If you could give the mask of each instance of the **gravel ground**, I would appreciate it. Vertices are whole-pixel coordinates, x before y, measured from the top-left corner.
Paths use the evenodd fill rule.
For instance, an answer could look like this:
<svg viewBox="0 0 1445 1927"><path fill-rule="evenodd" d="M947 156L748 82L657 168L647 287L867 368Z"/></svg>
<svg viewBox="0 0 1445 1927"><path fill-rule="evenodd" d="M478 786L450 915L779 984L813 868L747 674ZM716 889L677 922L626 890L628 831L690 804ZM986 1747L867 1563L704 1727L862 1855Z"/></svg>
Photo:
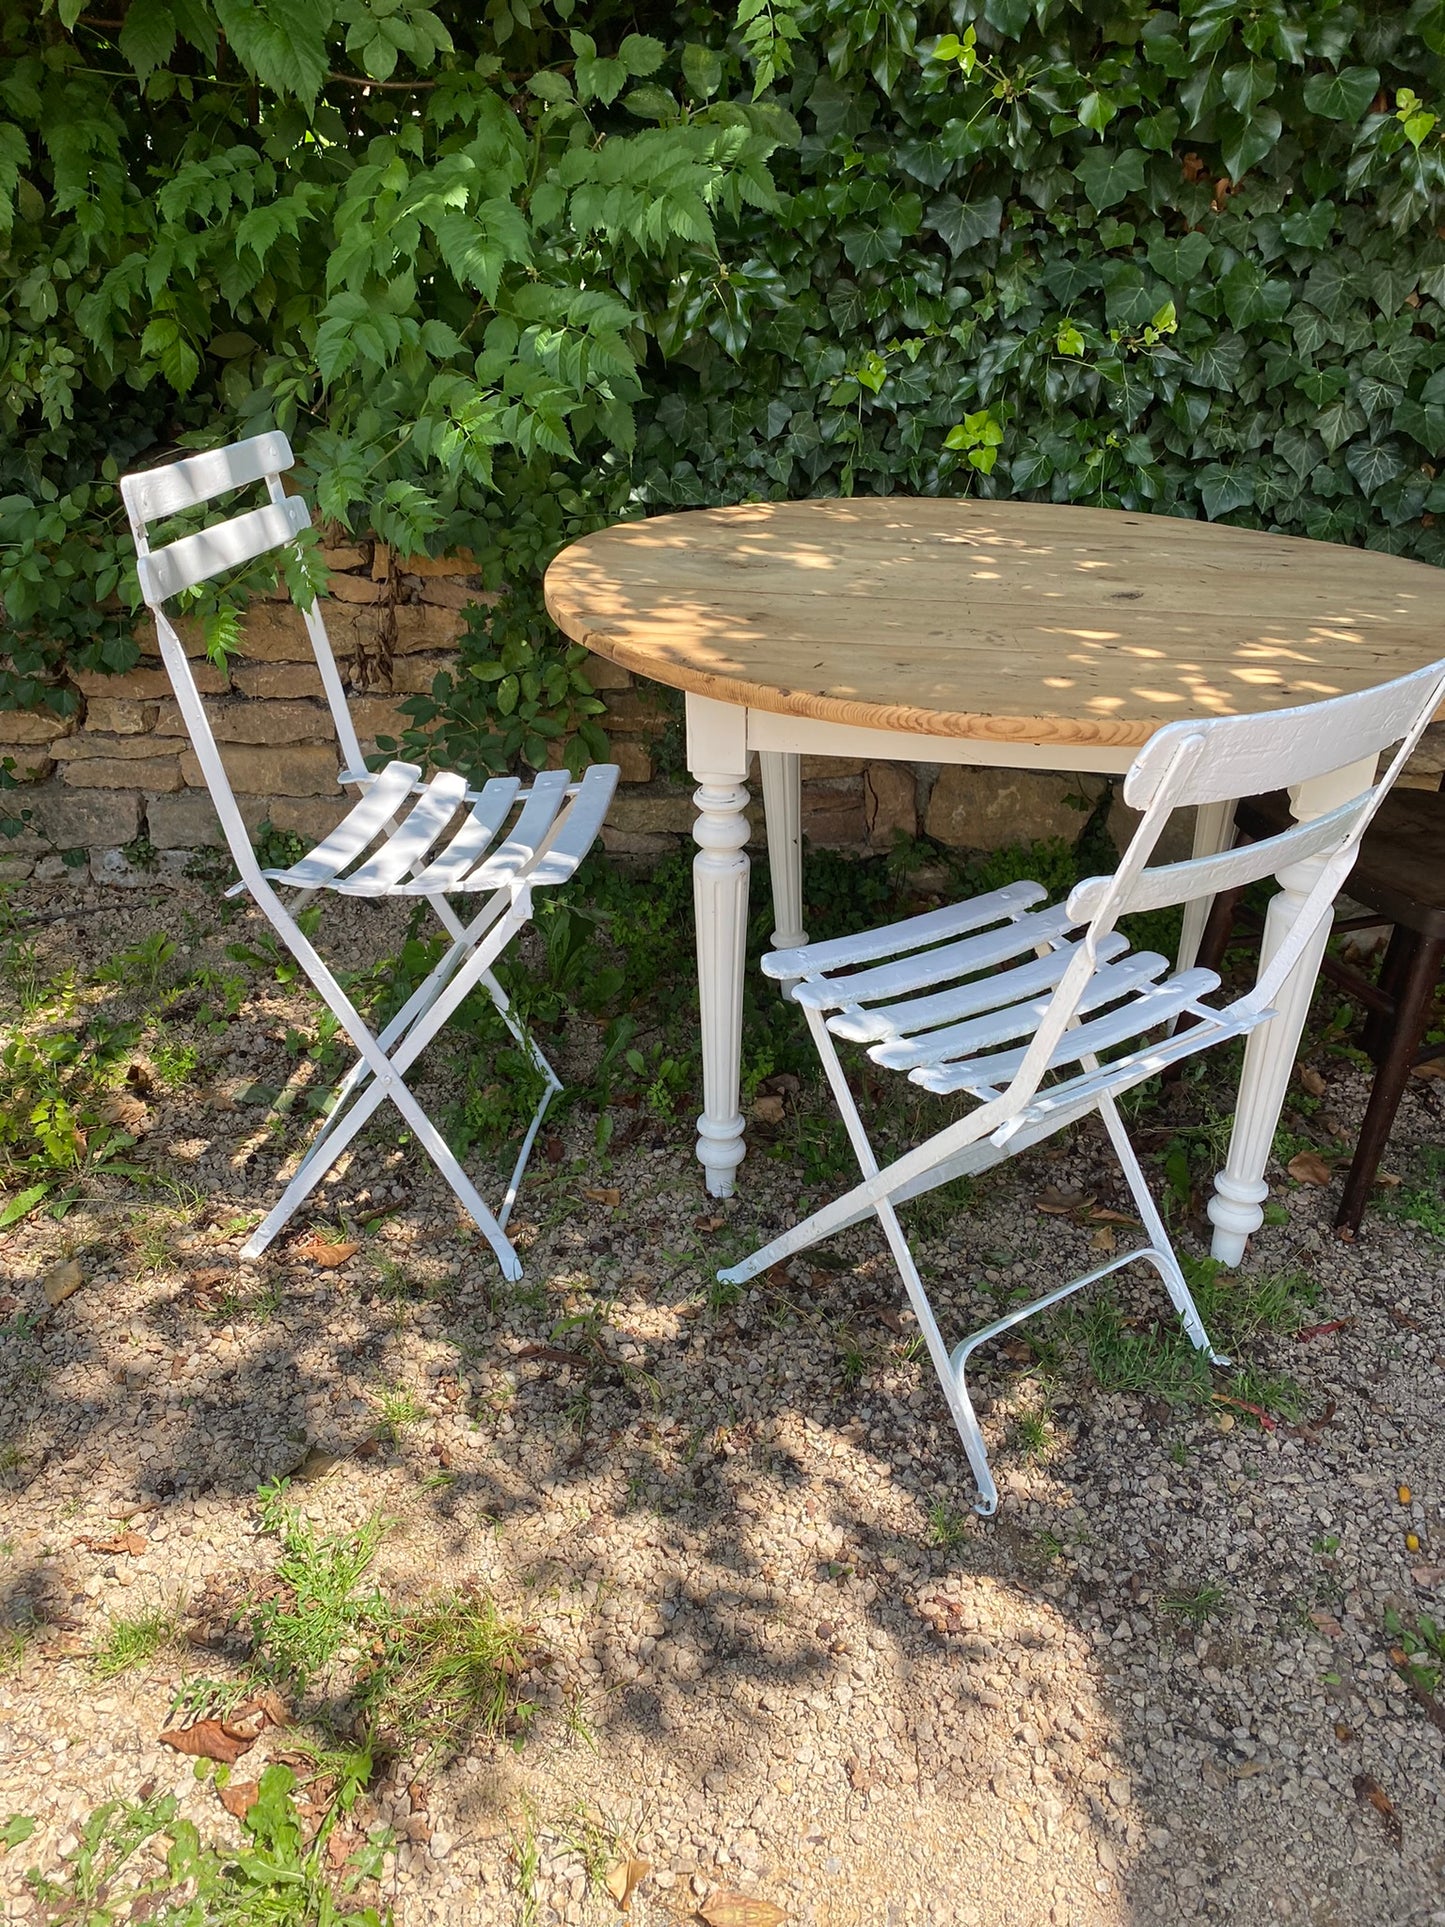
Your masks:
<svg viewBox="0 0 1445 1927"><path fill-rule="evenodd" d="M1249 1362L1299 1381L1306 1417L1263 1431L1243 1413L1098 1391L1074 1374L1053 1391L1043 1449L1028 1457L1010 1429L1039 1404L1038 1378L1003 1358L980 1374L1003 1499L996 1522L974 1518L965 1465L876 1231L862 1227L832 1247L844 1268L803 1260L724 1306L706 1298L712 1265L796 1216L801 1181L791 1122L758 1139L730 1204L705 1199L687 1127L630 1118L632 1141L599 1165L590 1115L570 1112L529 1176L517 1226L528 1278L508 1289L425 1162L376 1126L324 1197L325 1221L379 1212L353 1260L330 1272L298 1252L304 1226L258 1265L240 1265L235 1220L274 1196L278 1149L235 1098L259 1074L283 1081L287 992L273 985L209 1052L196 1084L143 1099L146 1155L193 1188L174 1202L129 1187L1 1234L0 1621L30 1631L0 1674L0 1810L36 1813L41 1831L0 1863L4 1918L29 1919L22 1869L50 1865L101 1799L173 1787L209 1838L239 1837L216 1797L156 1736L195 1654L168 1648L140 1671L99 1683L89 1657L110 1622L177 1606L200 1638L217 1601L263 1578L277 1550L256 1516L257 1484L306 1464L292 1494L327 1528L387 1516L378 1575L395 1597L474 1579L536 1634L526 1692L541 1708L525 1744L396 1765L361 1814L395 1829L385 1887L399 1923L612 1922L618 1910L586 1884L580 1813L653 1864L630 1909L637 1927L690 1918L716 1888L760 1897L812 1927L920 1923L1153 1927L1182 1920L1351 1927L1445 1922L1445 1735L1391 1669L1385 1614L1440 1613L1445 1563L1445 1444L1439 1426L1445 1246L1378 1210L1355 1247L1329 1235L1333 1192L1277 1181L1284 1219L1261 1233L1248 1271L1306 1271L1319 1285L1317 1338L1260 1338ZM918 1242L946 1332L987 1311L991 1288L1085 1269L1098 1227L1035 1209L1044 1187L1125 1203L1098 1141L1081 1136L993 1176L967 1211L928 1218ZM89 969L148 931L215 924L215 897L189 883L160 892L24 896L26 909L70 908L34 938L45 966ZM1442 1138L1438 1102L1423 1084L1408 1092L1390 1162ZM1328 1061L1329 1104L1347 1126L1359 1117L1363 1080ZM73 1255L85 1283L48 1313L41 1275ZM378 1414L402 1392L421 1415L379 1438ZM533 1913L518 1888L519 1844L539 1850ZM145 1546L109 1555L80 1544L125 1528ZM584 1034L566 1041L563 1069L596 1047ZM326 928L345 953L355 934L342 916Z"/></svg>

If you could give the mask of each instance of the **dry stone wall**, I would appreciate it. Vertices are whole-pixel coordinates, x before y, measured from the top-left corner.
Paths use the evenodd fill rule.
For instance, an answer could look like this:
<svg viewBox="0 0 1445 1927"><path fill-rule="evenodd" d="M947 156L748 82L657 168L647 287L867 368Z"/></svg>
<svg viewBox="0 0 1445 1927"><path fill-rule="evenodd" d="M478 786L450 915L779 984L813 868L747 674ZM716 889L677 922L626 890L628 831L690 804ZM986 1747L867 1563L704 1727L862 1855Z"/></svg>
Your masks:
<svg viewBox="0 0 1445 1927"><path fill-rule="evenodd" d="M139 666L123 676L81 675L76 716L0 713L0 759L11 758L22 787L5 806L29 817L21 836L0 842L0 877L59 877L85 870L95 880L124 885L188 864L195 852L221 843L219 828L152 635ZM305 625L288 599L253 602L244 621L244 647L224 672L205 659L198 630L184 638L245 821L318 839L338 816L337 751ZM1103 779L1033 772L804 758L803 828L813 844L866 852L921 833L948 847L985 850L1049 835L1075 837ZM452 663L467 605L487 600L467 558L397 558L378 542L325 549L332 573L327 625L364 750L405 728L400 706ZM678 846L691 832L691 784L659 773L656 746L671 717L667 696L602 658L591 658L586 671L607 708L604 724L623 778L603 839L612 851L645 859ZM1445 766L1445 725L1437 724L1414 760L1409 782L1437 789ZM761 801L756 796L751 818L758 843L763 837ZM1114 828L1122 839L1133 821L1120 804Z"/></svg>

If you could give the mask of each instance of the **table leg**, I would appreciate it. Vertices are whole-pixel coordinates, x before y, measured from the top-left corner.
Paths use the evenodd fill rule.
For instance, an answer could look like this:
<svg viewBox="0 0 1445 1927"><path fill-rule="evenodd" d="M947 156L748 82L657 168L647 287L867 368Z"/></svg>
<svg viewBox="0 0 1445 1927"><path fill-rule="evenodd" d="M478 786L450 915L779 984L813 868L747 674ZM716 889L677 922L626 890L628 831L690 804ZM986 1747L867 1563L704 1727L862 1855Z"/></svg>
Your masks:
<svg viewBox="0 0 1445 1927"><path fill-rule="evenodd" d="M1199 805L1196 811L1192 851L1193 858L1216 854L1230 847L1233 835L1235 804L1231 798L1221 803ZM1213 898L1202 897L1189 900L1184 906L1176 969L1182 972L1195 964Z"/></svg>
<svg viewBox="0 0 1445 1927"><path fill-rule="evenodd" d="M774 948L785 949L797 948L807 942L802 919L802 877L800 755L766 751L759 754L767 827L768 851L775 925L772 937Z"/></svg>
<svg viewBox="0 0 1445 1927"><path fill-rule="evenodd" d="M748 859L746 710L689 694L686 701L689 769L696 782L694 892L703 1068L703 1110L698 1120L696 1154L705 1171L708 1191L717 1198L732 1195L735 1170L746 1154L739 1100L741 1039L750 864Z"/></svg>
<svg viewBox="0 0 1445 1927"><path fill-rule="evenodd" d="M1212 1245L1213 1257L1228 1267L1241 1263L1249 1236L1261 1225L1268 1188L1264 1174L1332 921L1332 912L1324 918L1275 1000L1276 1015L1248 1036L1229 1152L1224 1169L1218 1174L1207 1212L1215 1228ZM1371 757L1291 790L1291 809L1297 821L1310 821L1358 795L1375 780L1377 758ZM1269 903L1259 969L1278 951L1320 872L1320 858L1311 858L1279 873L1280 890Z"/></svg>

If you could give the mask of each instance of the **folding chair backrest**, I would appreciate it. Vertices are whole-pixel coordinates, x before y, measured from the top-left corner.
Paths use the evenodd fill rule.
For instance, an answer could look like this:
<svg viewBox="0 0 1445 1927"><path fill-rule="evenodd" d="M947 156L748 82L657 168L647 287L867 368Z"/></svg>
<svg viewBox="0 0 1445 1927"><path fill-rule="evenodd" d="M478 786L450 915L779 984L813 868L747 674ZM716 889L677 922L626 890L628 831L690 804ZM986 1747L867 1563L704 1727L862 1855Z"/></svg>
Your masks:
<svg viewBox="0 0 1445 1927"><path fill-rule="evenodd" d="M291 543L311 522L304 498L286 494L280 478L294 463L287 436L276 431L123 478L120 486L137 552L137 573L144 601L154 616L164 664L234 860L247 884L260 877L247 831L238 808L184 648L163 605L174 596ZM302 612L346 769L358 772L365 766L318 602ZM264 483L270 500L262 507L225 517L153 551L149 539L150 525L256 483Z"/></svg>
<svg viewBox="0 0 1445 1927"><path fill-rule="evenodd" d="M1124 799L1145 813L1113 876L1089 878L1075 887L1066 904L1070 921L1087 926L1077 952L1060 982L1001 1107L1016 1112L1031 1099L1096 967L1101 946L1121 917L1219 894L1315 859L1320 867L1305 874L1309 892L1284 941L1238 1008L1266 1009L1325 918L1353 863L1362 833L1445 697L1445 660L1374 689L1287 711L1175 723L1157 732L1139 753L1124 782ZM1266 790L1291 787L1377 756L1397 745L1385 773L1361 793L1329 812L1272 837L1208 856L1152 867L1148 862L1174 808L1238 801Z"/></svg>

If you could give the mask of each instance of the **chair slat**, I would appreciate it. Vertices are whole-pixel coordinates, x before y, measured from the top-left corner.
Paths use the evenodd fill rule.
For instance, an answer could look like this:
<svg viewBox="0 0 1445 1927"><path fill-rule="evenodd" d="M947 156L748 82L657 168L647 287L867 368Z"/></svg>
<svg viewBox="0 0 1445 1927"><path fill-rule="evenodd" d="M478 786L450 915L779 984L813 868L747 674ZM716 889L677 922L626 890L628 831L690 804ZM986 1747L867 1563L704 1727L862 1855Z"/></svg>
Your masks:
<svg viewBox="0 0 1445 1927"><path fill-rule="evenodd" d="M395 760L384 767L364 794L332 832L296 863L284 869L271 869L263 872L270 880L311 889L329 884L343 868L367 848L406 799L421 776L419 767Z"/></svg>
<svg viewBox="0 0 1445 1927"><path fill-rule="evenodd" d="M1095 1021L1067 1031L1049 1059L1049 1070L1113 1047L1166 1022L1189 1005L1218 987L1219 977L1213 972L1196 968L1166 981ZM985 1088L1000 1089L1015 1076L1028 1052L1026 1048L982 1056L946 1065L922 1067L909 1073L912 1081L938 1094Z"/></svg>
<svg viewBox="0 0 1445 1927"><path fill-rule="evenodd" d="M153 606L226 570L239 567L274 548L283 546L309 525L309 514L303 498L293 496L221 522L136 560L138 577L145 601Z"/></svg>
<svg viewBox="0 0 1445 1927"><path fill-rule="evenodd" d="M1287 866L1338 846L1371 800L1368 792L1327 814L1296 825L1268 839L1204 857L1192 858L1143 870L1129 888L1122 914L1173 906L1201 897L1211 897L1276 874ZM1113 882L1113 877L1092 877L1079 883L1067 901L1077 922L1086 922L1096 913Z"/></svg>
<svg viewBox="0 0 1445 1927"><path fill-rule="evenodd" d="M874 1045L868 1055L886 1069L907 1069L928 1064L945 1064L992 1049L1017 1037L1032 1037L1048 1007L1048 996L1039 996L994 1011L986 1015L914 1038ZM1143 952L1095 972L1076 1006L1081 1013L1104 1007L1162 977L1169 968L1168 960L1159 954Z"/></svg>
<svg viewBox="0 0 1445 1927"><path fill-rule="evenodd" d="M1001 1009L1057 985L1076 948L1067 943L1025 964L970 980L934 994L901 1000L894 1004L842 1010L827 1020L829 1030L837 1036L856 1043L869 1043L913 1035L990 1010ZM1112 962L1129 950L1127 940L1115 931L1099 943L1097 955L1100 965Z"/></svg>
<svg viewBox="0 0 1445 1927"><path fill-rule="evenodd" d="M521 787L516 777L498 777L487 782L473 808L442 853L416 876L400 885L404 894L427 895L458 889L467 873L476 865L509 815Z"/></svg>
<svg viewBox="0 0 1445 1927"><path fill-rule="evenodd" d="M982 933L928 950L919 950L873 969L853 974L817 978L811 972L793 991L794 999L804 1006L821 1010L902 997L909 992L983 970L1035 948L1060 941L1075 924L1064 905L1055 905L1041 912L1025 914Z"/></svg>
<svg viewBox="0 0 1445 1927"><path fill-rule="evenodd" d="M455 815L462 802L466 787L465 779L459 774L443 771L432 778L403 821L373 857L350 875L338 878L333 886L347 895L379 896L391 893L424 857Z"/></svg>
<svg viewBox="0 0 1445 1927"><path fill-rule="evenodd" d="M469 891L494 889L515 881L534 859L564 802L571 779L566 769L539 772L507 839L479 867L468 875L462 887Z"/></svg>
<svg viewBox="0 0 1445 1927"><path fill-rule="evenodd" d="M842 967L869 962L939 942L1020 913L1045 900L1048 892L1038 883L1021 881L987 894L876 929L832 941L768 953L762 960L762 970L770 977L787 980L822 974Z"/></svg>
<svg viewBox="0 0 1445 1927"><path fill-rule="evenodd" d="M591 848L601 830L620 776L618 766L598 765L589 768L584 774L581 785L554 837L528 876L527 881L536 886L554 887L568 880Z"/></svg>
<svg viewBox="0 0 1445 1927"><path fill-rule="evenodd" d="M277 430L223 448L202 452L153 470L129 475L121 480L121 490L131 523L148 524L181 512L217 496L291 469L294 457L287 437Z"/></svg>

